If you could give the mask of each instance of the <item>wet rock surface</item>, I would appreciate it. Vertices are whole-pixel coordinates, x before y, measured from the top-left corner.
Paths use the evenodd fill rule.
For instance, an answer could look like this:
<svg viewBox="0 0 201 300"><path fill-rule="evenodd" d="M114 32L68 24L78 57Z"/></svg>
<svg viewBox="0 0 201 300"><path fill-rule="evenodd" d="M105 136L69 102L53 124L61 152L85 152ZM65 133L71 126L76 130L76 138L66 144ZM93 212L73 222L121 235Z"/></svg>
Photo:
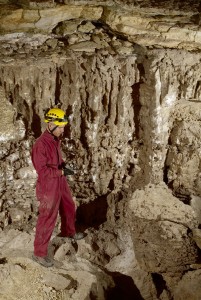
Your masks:
<svg viewBox="0 0 201 300"><path fill-rule="evenodd" d="M62 299L116 299L143 299L147 300L196 299L201 298L199 286L201 236L200 232L201 214L200 165L200 58L200 6L197 1L125 1L118 0L60 1L12 1L0 0L0 92L1 102L0 111L2 122L0 131L0 299ZM49 256L54 258L54 267L46 269L32 260L33 244L38 204L35 197L36 174L31 163L31 146L44 129L44 114L47 109L56 105L64 109L69 117L69 123L62 142L63 157L71 168L75 170L75 175L67 177L77 204L77 227L86 232L86 237L77 243L57 237L60 223L59 217L49 248Z"/></svg>

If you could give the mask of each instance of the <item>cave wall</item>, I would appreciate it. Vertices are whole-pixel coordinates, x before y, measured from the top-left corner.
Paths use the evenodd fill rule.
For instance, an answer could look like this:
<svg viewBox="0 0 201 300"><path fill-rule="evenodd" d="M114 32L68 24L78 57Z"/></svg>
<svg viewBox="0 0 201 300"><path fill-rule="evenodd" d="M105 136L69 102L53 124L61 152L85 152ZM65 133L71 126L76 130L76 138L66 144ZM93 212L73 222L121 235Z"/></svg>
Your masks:
<svg viewBox="0 0 201 300"><path fill-rule="evenodd" d="M63 59L62 64L56 64L49 59L25 62L19 61L13 65L5 64L1 67L1 84L5 99L13 114L9 119L10 123L14 121L15 125L13 129L14 135L12 143L16 146L14 151L18 151L15 139L18 132L17 122L22 121L25 133L22 139L28 142L38 137L44 129L43 120L45 111L50 107L58 104L67 112L70 119L70 124L67 129L66 138L63 145L64 153L68 163L72 164L79 169L78 175L83 175L82 181L89 181L94 187L95 196L106 194L109 184L116 186L116 181L120 183L130 163L133 165L134 150L131 144L135 140L134 136L135 132L134 116L132 92L132 85L140 79L134 56L128 58L96 55L81 56L73 55ZM2 159L6 158L8 160L13 151L4 153L2 149ZM10 141L8 136L2 148ZM126 143L130 144L127 148L123 147ZM13 164L13 173L17 171ZM6 107L2 107L3 112ZM4 130L1 135L4 136Z"/></svg>
<svg viewBox="0 0 201 300"><path fill-rule="evenodd" d="M200 74L200 54L190 53L183 51L165 51L154 51L150 53L150 58L153 54L154 58L144 63L146 82L140 87L140 99L142 104L142 116L141 121L144 132L143 135L146 145L146 151L150 154L146 156L149 160L146 165L150 165L150 176L149 181L155 182L163 180L167 183L173 182L167 169L172 169L172 164L176 164L182 174L185 163L182 167L180 163L176 158L171 156L172 149L176 140L179 145L178 139L181 139L180 133L175 135L176 128L181 125L182 120L187 123L192 122L191 126L196 127L195 131L199 130L199 116L191 118L185 110L190 112L199 108L200 94L199 90ZM185 157L189 146L186 140L183 144L184 148L187 146L185 154L180 154ZM167 155L171 159L166 159ZM199 139L199 134L196 135ZM198 171L195 176L200 172Z"/></svg>
<svg viewBox="0 0 201 300"><path fill-rule="evenodd" d="M27 177L32 187L36 175L33 170L30 158L30 153L32 144L45 128L43 120L45 111L50 107L57 105L66 111L70 120L62 146L64 157L70 165L77 170L76 179L70 183L76 197L85 202L90 201L114 191L118 192L125 187L133 191L144 186L149 183L158 183L164 180L176 194L184 175L179 177L177 173L178 168L183 175L183 170L186 166L187 154L178 161L174 143L178 143L177 134L181 135L182 129L176 134L181 123L181 118L186 119L185 114L182 118L183 110L199 107L200 55L182 50L178 51L174 50L149 50L128 44L124 53L119 53L119 49L126 43L119 38L115 41L119 46L118 51L113 55L102 49L90 52L88 48L77 51L66 49L65 43L43 38L36 38L26 51L25 37L17 37L15 43L3 42L2 46L7 45L11 50L8 55L3 52L0 70L0 83L3 103L1 110L6 119L6 129L1 128L1 196L5 199L11 194L15 181ZM194 184L190 184L187 176L184 186L185 193L184 198L190 194L199 197L199 182L194 179ZM198 166L193 170L195 179L199 173L199 155L193 154L192 164ZM194 127L199 125L199 116L190 120ZM16 46L23 45L22 53L14 52ZM112 38L104 33L104 39L111 43ZM199 140L195 147L199 147ZM187 131L182 131L183 136Z"/></svg>

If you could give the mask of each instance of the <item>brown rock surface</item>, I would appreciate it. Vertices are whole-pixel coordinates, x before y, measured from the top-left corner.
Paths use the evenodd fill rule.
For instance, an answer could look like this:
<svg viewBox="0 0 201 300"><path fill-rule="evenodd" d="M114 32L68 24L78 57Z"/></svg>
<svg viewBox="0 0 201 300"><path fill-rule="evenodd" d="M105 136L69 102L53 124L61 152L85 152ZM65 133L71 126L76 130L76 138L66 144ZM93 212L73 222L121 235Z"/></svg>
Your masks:
<svg viewBox="0 0 201 300"><path fill-rule="evenodd" d="M188 230L191 230L197 227L198 223L191 207L180 202L174 197L167 187L163 186L150 186L145 187L145 190L137 190L134 194L129 204L129 211L131 211L133 220L131 230L133 234L133 240L135 252L137 260L142 268L153 273L178 273L191 266L191 264L196 261L196 251L194 243L190 237L188 237Z"/></svg>

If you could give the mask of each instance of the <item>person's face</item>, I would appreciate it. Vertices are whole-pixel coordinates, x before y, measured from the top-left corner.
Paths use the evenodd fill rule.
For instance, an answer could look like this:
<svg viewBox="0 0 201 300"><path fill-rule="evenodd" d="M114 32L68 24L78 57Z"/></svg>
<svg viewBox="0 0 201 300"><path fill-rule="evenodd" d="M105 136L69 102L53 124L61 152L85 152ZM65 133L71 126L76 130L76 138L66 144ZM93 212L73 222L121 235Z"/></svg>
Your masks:
<svg viewBox="0 0 201 300"><path fill-rule="evenodd" d="M62 126L58 126L53 132L53 135L59 138L60 137L63 135L64 131L65 125L60 125ZM55 126L55 124L51 123L49 123L49 130L51 131Z"/></svg>

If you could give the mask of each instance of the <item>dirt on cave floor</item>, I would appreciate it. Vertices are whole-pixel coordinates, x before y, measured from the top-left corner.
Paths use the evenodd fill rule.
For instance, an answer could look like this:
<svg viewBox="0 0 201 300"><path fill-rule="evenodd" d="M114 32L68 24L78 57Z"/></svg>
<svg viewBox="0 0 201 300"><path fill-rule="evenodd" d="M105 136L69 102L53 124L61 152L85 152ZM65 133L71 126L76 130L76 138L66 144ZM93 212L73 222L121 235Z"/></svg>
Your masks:
<svg viewBox="0 0 201 300"><path fill-rule="evenodd" d="M110 194L101 200L101 205L96 203L78 203L77 214L77 229L85 232L85 239L76 242L58 237L60 222L59 216L49 247L49 256L54 258L54 266L50 268L45 268L32 261L34 235L37 216L37 200L33 197L34 208L28 219L11 221L0 233L0 272L1 282L0 299L13 300L28 298L32 300L53 299L106 299L110 300L119 299L171 299L173 294L175 299L184 299L178 291L179 283L181 291L185 297L186 291L181 283L183 274L188 272L188 268L184 267L185 263L190 264L196 263L195 257L197 256L194 241L188 237L188 232L197 226L198 222L193 216L191 206L184 203L172 195L172 191L163 183L156 185L150 184L143 189L138 190L132 194L125 190L119 195ZM180 248L180 255L175 248L175 261L168 262L175 246ZM193 272L199 272L199 264L195 264L191 269L191 283ZM160 265L155 264L152 252L156 252L157 261L162 254ZM158 228L159 215L161 215L161 224ZM192 268L198 269L192 272Z"/></svg>
<svg viewBox="0 0 201 300"><path fill-rule="evenodd" d="M17 219L17 214L22 215L22 210L11 213L7 226L0 233L0 254L1 284L0 299L31 299L31 300L46 299L124 299L125 295L127 299L133 299L133 295L138 299L142 299L140 292L129 275L125 272L125 268L130 268L130 263L134 258L131 250L132 246L131 238L129 241L128 259L126 256L124 245L129 236L127 231L124 235L118 237L118 231L120 227L117 220L116 225L109 222L107 222L108 206L106 198L101 200L101 204L90 203L81 205L77 202L77 230L85 233L84 239L76 242L70 239L66 239L58 237L60 226L60 219L59 215L48 249L48 256L54 259L54 266L48 269L39 265L32 260L34 236L37 217L37 201L33 197L33 212L29 212L27 218ZM109 265L114 258L124 256L119 265L122 270L117 270ZM27 211L24 209L24 217ZM120 215L115 217L119 219Z"/></svg>

